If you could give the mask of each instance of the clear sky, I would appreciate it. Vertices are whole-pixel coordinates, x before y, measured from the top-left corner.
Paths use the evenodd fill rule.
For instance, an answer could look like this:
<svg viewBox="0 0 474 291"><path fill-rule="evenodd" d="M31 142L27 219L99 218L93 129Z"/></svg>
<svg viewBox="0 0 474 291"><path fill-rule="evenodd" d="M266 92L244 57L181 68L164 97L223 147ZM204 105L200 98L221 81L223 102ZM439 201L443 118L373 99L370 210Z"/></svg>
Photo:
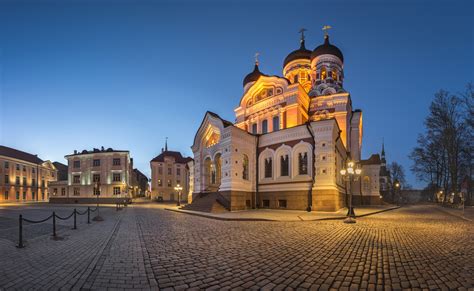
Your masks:
<svg viewBox="0 0 474 291"><path fill-rule="evenodd" d="M0 144L37 154L42 158L65 162L64 155L80 150L103 146L130 150L136 166L146 174L150 174L149 161L161 151L165 138L169 136L169 148L190 155L194 135L206 111L210 110L231 121L243 91L242 78L253 69L253 54L260 51L261 70L267 74L282 74L282 63L287 54L299 46L298 29L307 28L307 47L312 49L323 42L322 25L332 25L331 40L344 53L345 89L351 93L354 108L362 108L364 115L363 158L379 151L384 137L388 161L400 161L408 172L411 162L407 156L415 145L417 136L423 129L423 121L433 94L441 88L455 92L463 90L466 83L473 80L474 56L474 1L301 1L176 1L1 1L0 7ZM409 181L412 185L421 186L409 172Z"/></svg>

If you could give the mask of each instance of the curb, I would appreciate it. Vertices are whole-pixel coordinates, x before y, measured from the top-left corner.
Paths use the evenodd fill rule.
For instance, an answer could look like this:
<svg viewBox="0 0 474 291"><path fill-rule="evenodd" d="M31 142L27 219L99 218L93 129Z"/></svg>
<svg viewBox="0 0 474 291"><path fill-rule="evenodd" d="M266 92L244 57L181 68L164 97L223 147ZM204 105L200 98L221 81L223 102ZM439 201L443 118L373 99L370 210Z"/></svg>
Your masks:
<svg viewBox="0 0 474 291"><path fill-rule="evenodd" d="M435 207L436 210L437 208L437 210L446 214L448 214L452 216L466 221L473 222L474 222L474 220L470 219L460 215L455 215L457 214L452 213L449 211L443 209L439 207Z"/></svg>
<svg viewBox="0 0 474 291"><path fill-rule="evenodd" d="M298 216L299 220L288 220L290 221L279 220L260 218L229 218L214 216L202 213L193 212L185 210L181 210L170 208L164 208L165 210L174 212L187 214L212 219L224 221L259 221L280 222L284 222L307 221L313 221L336 220L342 220L347 218L346 216L326 217L307 220L303 220ZM385 209L361 215L356 215L356 218L359 218L377 214L380 213L397 209L402 206L397 206L391 208Z"/></svg>

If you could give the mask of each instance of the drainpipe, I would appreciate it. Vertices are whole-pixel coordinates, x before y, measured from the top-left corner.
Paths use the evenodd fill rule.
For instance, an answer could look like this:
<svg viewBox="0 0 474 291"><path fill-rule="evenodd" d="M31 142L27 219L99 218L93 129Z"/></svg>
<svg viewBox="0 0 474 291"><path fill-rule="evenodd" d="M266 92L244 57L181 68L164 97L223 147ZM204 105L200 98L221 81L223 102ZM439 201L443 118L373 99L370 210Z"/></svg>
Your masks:
<svg viewBox="0 0 474 291"><path fill-rule="evenodd" d="M306 124L308 131L312 138L312 147L313 145L312 152L312 181L310 187L308 191L308 204L307 211L310 212L312 211L312 190L315 183L315 174L316 170L315 163L316 163L315 158L315 138L311 128L311 123L309 120Z"/></svg>
<svg viewBox="0 0 474 291"><path fill-rule="evenodd" d="M257 134L256 137L256 176L256 183L255 181L256 186L256 190L254 200L254 208L257 208L257 200L258 202L257 196L259 192L259 150L258 152L259 146L259 139L260 135Z"/></svg>

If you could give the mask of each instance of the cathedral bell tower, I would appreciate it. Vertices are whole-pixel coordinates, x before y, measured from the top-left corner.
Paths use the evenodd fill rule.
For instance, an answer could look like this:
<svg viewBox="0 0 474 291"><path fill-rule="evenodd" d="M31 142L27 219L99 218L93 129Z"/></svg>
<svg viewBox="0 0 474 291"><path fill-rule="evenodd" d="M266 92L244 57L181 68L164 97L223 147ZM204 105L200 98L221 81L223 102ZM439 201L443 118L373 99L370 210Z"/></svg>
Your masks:
<svg viewBox="0 0 474 291"><path fill-rule="evenodd" d="M325 31L324 42L323 44L315 48L311 54L312 87L309 94L311 97L315 97L323 95L329 95L344 92L343 85L343 62L344 60L342 52L335 46L330 43L327 31L332 27L326 26L322 29Z"/></svg>

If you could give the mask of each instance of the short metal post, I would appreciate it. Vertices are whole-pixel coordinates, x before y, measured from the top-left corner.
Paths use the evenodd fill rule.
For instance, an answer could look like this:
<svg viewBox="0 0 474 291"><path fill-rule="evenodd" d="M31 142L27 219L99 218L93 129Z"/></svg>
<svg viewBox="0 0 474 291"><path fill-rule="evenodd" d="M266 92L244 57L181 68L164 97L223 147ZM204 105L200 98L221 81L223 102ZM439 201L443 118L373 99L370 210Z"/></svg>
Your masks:
<svg viewBox="0 0 474 291"><path fill-rule="evenodd" d="M88 207L87 210L87 223L90 224L90 207Z"/></svg>
<svg viewBox="0 0 474 291"><path fill-rule="evenodd" d="M56 238L56 215L54 211L53 214L53 237Z"/></svg>
<svg viewBox="0 0 474 291"><path fill-rule="evenodd" d="M22 248L24 247L23 240L23 219L21 213L19 216L19 241L17 247L18 248Z"/></svg>
<svg viewBox="0 0 474 291"><path fill-rule="evenodd" d="M73 229L77 229L76 218L76 214L77 212L75 207L74 209L74 225Z"/></svg>

